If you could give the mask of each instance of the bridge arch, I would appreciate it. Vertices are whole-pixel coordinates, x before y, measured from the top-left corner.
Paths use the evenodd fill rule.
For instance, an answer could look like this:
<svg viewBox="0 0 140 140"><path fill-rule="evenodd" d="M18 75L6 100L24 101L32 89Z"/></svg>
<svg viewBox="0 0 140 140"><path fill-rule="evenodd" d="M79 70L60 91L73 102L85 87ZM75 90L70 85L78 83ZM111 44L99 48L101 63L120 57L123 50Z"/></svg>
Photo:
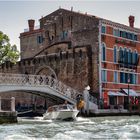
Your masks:
<svg viewBox="0 0 140 140"><path fill-rule="evenodd" d="M0 74L0 92L20 91L33 92L39 93L45 96L55 96L64 100L66 100L71 103L74 104L76 104L76 97L79 92L66 85L60 81L49 76L43 75L35 75L11 74L7 73L9 74L3 73L5 74Z"/></svg>
<svg viewBox="0 0 140 140"><path fill-rule="evenodd" d="M2 85L0 88L0 93L4 93L6 94L12 92L16 92L16 94L22 94L22 93L26 94L30 94L39 96L53 100L58 101L61 103L62 103L66 100L70 103L74 104L74 102L66 96L62 95L54 90L53 88L49 88L48 86L48 88L44 87L37 87L29 85L30 86L24 85L20 86L16 85L18 86L14 85Z"/></svg>

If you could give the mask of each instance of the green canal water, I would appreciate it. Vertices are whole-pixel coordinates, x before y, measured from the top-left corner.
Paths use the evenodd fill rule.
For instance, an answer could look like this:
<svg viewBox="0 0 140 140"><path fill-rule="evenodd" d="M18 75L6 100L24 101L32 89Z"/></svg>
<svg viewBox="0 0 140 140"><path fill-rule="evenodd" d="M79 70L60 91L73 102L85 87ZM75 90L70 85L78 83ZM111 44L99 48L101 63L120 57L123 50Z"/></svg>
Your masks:
<svg viewBox="0 0 140 140"><path fill-rule="evenodd" d="M132 139L140 139L140 117L138 116L131 116L129 117L123 116L119 117L102 117L84 118L80 118L80 117L75 121L67 122L53 121L41 120L43 119L39 117L33 118L35 119L20 118L18 123L16 124L6 124L0 125L0 140L84 140L105 139L103 140L110 139L117 139L121 140Z"/></svg>

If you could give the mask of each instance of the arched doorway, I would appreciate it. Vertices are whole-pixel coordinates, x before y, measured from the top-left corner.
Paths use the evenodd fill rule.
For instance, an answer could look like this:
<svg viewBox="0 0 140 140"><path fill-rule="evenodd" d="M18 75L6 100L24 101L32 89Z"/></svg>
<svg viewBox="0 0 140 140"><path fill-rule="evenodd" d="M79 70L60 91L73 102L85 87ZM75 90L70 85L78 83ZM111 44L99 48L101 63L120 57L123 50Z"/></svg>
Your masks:
<svg viewBox="0 0 140 140"><path fill-rule="evenodd" d="M57 79L57 77L55 72L51 67L47 66L44 66L40 67L40 68L36 70L35 74L38 75L45 75L53 77L53 78Z"/></svg>

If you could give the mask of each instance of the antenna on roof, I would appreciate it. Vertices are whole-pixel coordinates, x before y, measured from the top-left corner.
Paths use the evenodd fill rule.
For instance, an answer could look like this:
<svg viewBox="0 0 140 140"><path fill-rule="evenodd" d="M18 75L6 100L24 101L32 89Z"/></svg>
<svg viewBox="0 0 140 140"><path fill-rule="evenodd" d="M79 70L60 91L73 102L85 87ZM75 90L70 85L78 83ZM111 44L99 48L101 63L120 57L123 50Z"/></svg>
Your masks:
<svg viewBox="0 0 140 140"><path fill-rule="evenodd" d="M61 6L59 6L59 9L61 9Z"/></svg>
<svg viewBox="0 0 140 140"><path fill-rule="evenodd" d="M71 7L71 11L73 11L73 7Z"/></svg>

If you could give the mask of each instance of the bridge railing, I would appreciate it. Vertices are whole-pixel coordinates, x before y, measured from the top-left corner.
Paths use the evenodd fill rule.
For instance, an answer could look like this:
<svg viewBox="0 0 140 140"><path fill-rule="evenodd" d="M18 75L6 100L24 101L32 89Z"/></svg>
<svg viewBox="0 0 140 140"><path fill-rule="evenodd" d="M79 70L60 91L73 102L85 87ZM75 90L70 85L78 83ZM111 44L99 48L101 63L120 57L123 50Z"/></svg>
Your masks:
<svg viewBox="0 0 140 140"><path fill-rule="evenodd" d="M76 100L76 96L81 93L78 92L78 91L66 85L60 81L49 76L41 75L36 75L20 74L13 74L7 73L9 74L5 73L7 74L3 73L0 73L0 84L13 85L19 85L23 86L21 85L32 86L49 86L49 87L54 89L59 92L59 93L64 95L71 99Z"/></svg>
<svg viewBox="0 0 140 140"><path fill-rule="evenodd" d="M89 95L89 101L90 101L97 105L97 98L96 98L90 94Z"/></svg>

